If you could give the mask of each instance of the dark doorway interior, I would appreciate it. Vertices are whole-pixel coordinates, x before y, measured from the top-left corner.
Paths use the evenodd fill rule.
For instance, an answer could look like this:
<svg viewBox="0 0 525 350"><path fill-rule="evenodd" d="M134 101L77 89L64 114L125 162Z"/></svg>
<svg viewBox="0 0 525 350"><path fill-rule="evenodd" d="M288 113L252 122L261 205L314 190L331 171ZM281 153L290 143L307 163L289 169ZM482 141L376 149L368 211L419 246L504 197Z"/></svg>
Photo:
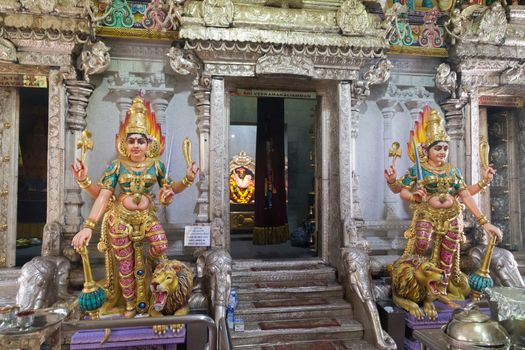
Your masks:
<svg viewBox="0 0 525 350"><path fill-rule="evenodd" d="M259 245L253 243L253 232L257 195L252 202L242 205L230 201L231 249L232 257L239 259L269 259L306 258L318 255L311 244L312 240L308 230L315 230L314 203L314 171L315 161L313 157L315 147L314 128L316 100L310 99L275 98L279 100L284 109L284 170L286 213L288 228L288 239L279 244ZM268 189L263 176L255 168L255 161L258 156L256 149L258 134L258 108L260 97L232 96L230 103L230 170L232 175L230 179L230 187L235 176L233 172L239 164L245 164L244 175L253 169L255 186L262 185L259 189ZM241 153L250 159L238 157ZM239 162L231 161L236 159L245 160Z"/></svg>
<svg viewBox="0 0 525 350"><path fill-rule="evenodd" d="M20 98L19 125L18 193L17 214L17 241L16 266L21 266L35 256L41 255L41 245L43 229L46 221L47 199L47 151L48 129L48 90L36 88L20 88L19 92Z"/></svg>

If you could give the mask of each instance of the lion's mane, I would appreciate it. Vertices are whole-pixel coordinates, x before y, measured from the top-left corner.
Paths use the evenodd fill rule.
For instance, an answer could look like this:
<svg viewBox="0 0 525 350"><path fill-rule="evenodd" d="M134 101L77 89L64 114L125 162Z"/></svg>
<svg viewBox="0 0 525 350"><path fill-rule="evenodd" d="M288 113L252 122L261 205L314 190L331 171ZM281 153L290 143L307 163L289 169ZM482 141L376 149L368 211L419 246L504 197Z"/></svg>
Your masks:
<svg viewBox="0 0 525 350"><path fill-rule="evenodd" d="M173 260L167 260L159 263L155 269L155 273L159 273L171 271L175 271L178 281L177 286L171 286L165 306L161 312L165 315L173 315L177 310L186 306L192 291L193 285L193 274L189 267L179 261Z"/></svg>
<svg viewBox="0 0 525 350"><path fill-rule="evenodd" d="M421 302L425 299L427 292L425 286L419 284L416 278L416 272L417 270L425 260L425 258L418 256L410 256L396 261L391 270L393 293L403 298L411 300L417 303Z"/></svg>

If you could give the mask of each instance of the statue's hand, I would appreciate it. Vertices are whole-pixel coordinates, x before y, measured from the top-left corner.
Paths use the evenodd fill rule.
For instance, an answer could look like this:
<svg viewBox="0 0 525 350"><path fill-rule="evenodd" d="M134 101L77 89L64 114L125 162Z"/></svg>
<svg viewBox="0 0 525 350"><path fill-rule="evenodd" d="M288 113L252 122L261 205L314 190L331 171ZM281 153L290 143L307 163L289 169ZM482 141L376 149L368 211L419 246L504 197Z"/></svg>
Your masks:
<svg viewBox="0 0 525 350"><path fill-rule="evenodd" d="M175 194L170 185L166 184L161 187L159 194L159 199L162 205L168 205L172 203L174 195Z"/></svg>
<svg viewBox="0 0 525 350"><path fill-rule="evenodd" d="M496 236L498 241L501 241L503 236L503 234L501 230L497 227L490 223L487 223L483 225L483 229L486 230L484 231L490 235Z"/></svg>
<svg viewBox="0 0 525 350"><path fill-rule="evenodd" d="M493 167L493 165L491 165L485 169L483 173L483 179L484 181L487 185L491 183L493 179L496 172L496 171Z"/></svg>
<svg viewBox="0 0 525 350"><path fill-rule="evenodd" d="M426 190L422 189L418 189L417 191L413 192L413 198L414 202L419 203L420 203L427 200L427 195Z"/></svg>
<svg viewBox="0 0 525 350"><path fill-rule="evenodd" d="M196 165L194 161L187 167L186 172L186 176L189 181L193 182L197 175L199 171L199 167Z"/></svg>
<svg viewBox="0 0 525 350"><path fill-rule="evenodd" d="M397 173L395 168L392 164L389 169L385 169L384 172L384 177L388 184L393 184L397 179Z"/></svg>
<svg viewBox="0 0 525 350"><path fill-rule="evenodd" d="M92 235L92 229L88 228L84 228L81 230L73 237L71 245L77 250L79 250L85 243L86 247L88 245Z"/></svg>
<svg viewBox="0 0 525 350"><path fill-rule="evenodd" d="M76 159L74 163L72 164L71 165L72 172L74 177L76 181L83 181L87 178L88 170L87 166L79 159Z"/></svg>

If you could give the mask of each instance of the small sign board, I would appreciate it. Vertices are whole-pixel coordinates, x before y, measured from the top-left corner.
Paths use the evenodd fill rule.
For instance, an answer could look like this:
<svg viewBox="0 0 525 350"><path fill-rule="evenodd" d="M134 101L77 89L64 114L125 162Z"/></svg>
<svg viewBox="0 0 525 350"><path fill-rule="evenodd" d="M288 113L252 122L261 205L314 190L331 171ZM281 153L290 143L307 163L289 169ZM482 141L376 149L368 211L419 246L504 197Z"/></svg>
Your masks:
<svg viewBox="0 0 525 350"><path fill-rule="evenodd" d="M210 225L197 225L195 226L185 226L184 241L184 246L193 247L206 247L210 246L211 236Z"/></svg>

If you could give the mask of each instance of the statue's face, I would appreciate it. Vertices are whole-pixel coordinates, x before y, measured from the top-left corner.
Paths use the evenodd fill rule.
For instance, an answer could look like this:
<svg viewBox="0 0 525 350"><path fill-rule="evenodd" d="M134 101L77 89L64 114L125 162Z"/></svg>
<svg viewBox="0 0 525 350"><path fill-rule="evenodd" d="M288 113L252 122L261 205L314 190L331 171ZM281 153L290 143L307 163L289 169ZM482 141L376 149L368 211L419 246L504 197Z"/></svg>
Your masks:
<svg viewBox="0 0 525 350"><path fill-rule="evenodd" d="M448 156L449 148L448 143L446 142L439 142L435 144L428 150L428 158L433 162L438 164L442 164L446 162Z"/></svg>
<svg viewBox="0 0 525 350"><path fill-rule="evenodd" d="M126 139L126 147L127 153L132 160L137 161L141 161L145 159L148 145L148 142L145 136L141 134L129 134Z"/></svg>

